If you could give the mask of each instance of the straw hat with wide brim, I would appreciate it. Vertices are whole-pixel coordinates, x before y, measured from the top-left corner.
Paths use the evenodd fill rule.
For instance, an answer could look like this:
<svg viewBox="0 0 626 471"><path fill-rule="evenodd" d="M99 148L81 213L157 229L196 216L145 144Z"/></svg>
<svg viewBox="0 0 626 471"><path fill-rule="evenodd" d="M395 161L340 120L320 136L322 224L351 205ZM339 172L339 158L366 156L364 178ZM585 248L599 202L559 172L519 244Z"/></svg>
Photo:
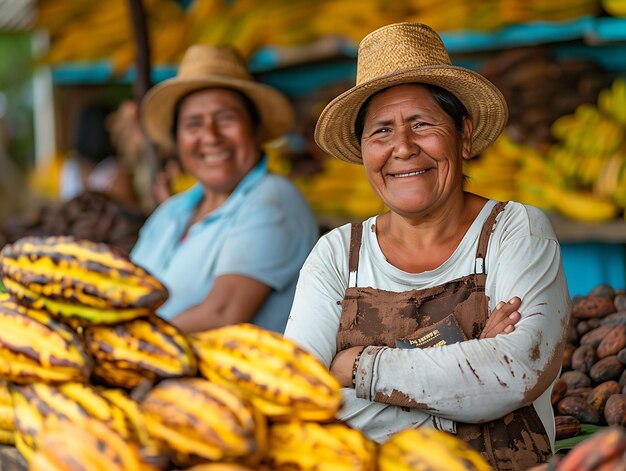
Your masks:
<svg viewBox="0 0 626 471"><path fill-rule="evenodd" d="M175 77L161 82L148 91L142 102L142 118L146 133L156 143L167 148L172 148L174 144L171 133L175 107L180 99L192 91L213 87L223 87L236 90L248 96L255 104L259 112L266 142L279 137L292 127L294 120L294 111L287 97L274 88L255 81L249 72L243 59L235 50L227 46L217 46L205 44L198 44L190 47L184 55Z"/></svg>
<svg viewBox="0 0 626 471"><path fill-rule="evenodd" d="M385 26L367 35L359 44L356 85L330 102L319 116L315 131L315 140L324 151L342 160L355 163L362 163L361 146L355 132L355 122L359 110L368 97L379 91L395 85L410 83L425 83L437 85L453 93L466 107L473 121L473 130L471 155L476 156L496 139L505 126L508 116L508 108L500 91L490 82L480 74L464 68L452 65L442 40L434 30L424 24L404 22Z"/></svg>

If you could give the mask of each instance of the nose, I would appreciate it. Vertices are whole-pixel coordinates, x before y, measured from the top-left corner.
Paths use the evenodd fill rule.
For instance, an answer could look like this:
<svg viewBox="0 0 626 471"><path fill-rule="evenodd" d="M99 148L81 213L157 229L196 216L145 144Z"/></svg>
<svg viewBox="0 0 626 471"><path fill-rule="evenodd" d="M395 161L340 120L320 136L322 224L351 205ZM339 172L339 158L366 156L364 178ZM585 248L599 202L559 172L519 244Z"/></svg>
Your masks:
<svg viewBox="0 0 626 471"><path fill-rule="evenodd" d="M393 135L393 154L395 158L402 159L407 159L415 155L419 152L419 147L416 142L411 128L408 126L397 127Z"/></svg>
<svg viewBox="0 0 626 471"><path fill-rule="evenodd" d="M213 145L220 142L222 136L219 130L219 126L217 124L215 120L209 119L204 125L201 130L200 136L202 144Z"/></svg>

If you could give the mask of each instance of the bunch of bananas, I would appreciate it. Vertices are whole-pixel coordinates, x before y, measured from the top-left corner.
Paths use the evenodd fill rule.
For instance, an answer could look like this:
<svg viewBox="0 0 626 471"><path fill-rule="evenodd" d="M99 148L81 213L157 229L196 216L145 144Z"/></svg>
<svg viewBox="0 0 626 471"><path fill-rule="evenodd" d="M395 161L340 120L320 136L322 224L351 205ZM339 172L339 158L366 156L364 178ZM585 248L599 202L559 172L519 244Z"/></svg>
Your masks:
<svg viewBox="0 0 626 471"><path fill-rule="evenodd" d="M297 46L309 44L327 36L339 36L357 42L371 31L387 24L402 21L419 21L430 25L439 31L451 31L471 29L492 30L508 24L542 20L555 21L599 14L601 0L471 0L411 0L406 2L331 0L312 2L304 0L193 0L184 11L176 0L146 0L144 4L147 14L147 22L154 64L176 64L189 45L195 43L230 44L237 48L247 57L263 46ZM109 59L116 74L123 74L132 63L135 54L130 17L126 0L110 0L106 2L47 0L38 6L37 25L50 31L51 47L45 59L54 64L65 62ZM608 10L619 12L618 0L603 0Z"/></svg>
<svg viewBox="0 0 626 471"><path fill-rule="evenodd" d="M128 0L109 0L105 2L94 2L87 0L66 1L62 0L47 0L38 4L36 26L47 29L50 37L50 48L43 60L51 64L58 64L71 61L88 61L109 60L114 75L124 74L132 64L136 54ZM153 62L158 65L177 63L190 43L189 32L189 18L182 9L179 2L172 0L148 0L143 2L147 18L147 26Z"/></svg>
<svg viewBox="0 0 626 471"><path fill-rule="evenodd" d="M616 79L609 88L602 90L599 95L597 105L583 104L577 107L574 113L559 117L552 125L551 130L555 143L545 150L540 150L515 143L505 133L477 159L465 163L464 171L469 178L466 186L467 190L484 196L502 200L512 199L537 206L563 215L570 219L585 222L611 221L626 210L626 79Z"/></svg>
<svg viewBox="0 0 626 471"><path fill-rule="evenodd" d="M8 291L0 296L0 442L15 446L33 470L119 470L158 471L172 468L200 471L302 470L352 470L375 471L380 467L377 444L335 419L342 402L339 383L315 357L283 336L246 323L186 336L154 313L168 294L159 282L110 246L62 237L36 239L27 237L0 251L1 272ZM458 447L439 459L471 463L470 469L482 470ZM128 318L129 309L141 310L141 316ZM441 438L432 437L433 444L424 439L424 451ZM428 461L413 460L414 470Z"/></svg>
<svg viewBox="0 0 626 471"><path fill-rule="evenodd" d="M552 130L554 137L558 140L547 153L547 162L553 169L553 181L561 182L550 190L556 208L570 218L588 221L599 221L613 219L626 208L626 136L626 80L617 78L610 87L600 91L597 106L588 104L580 105L573 114L560 117L553 125ZM566 198L571 204L563 203Z"/></svg>
<svg viewBox="0 0 626 471"><path fill-rule="evenodd" d="M384 205L369 184L362 166L349 163L333 158L329 158L324 161L323 170L315 175L296 178L295 183L305 196L316 214L324 216L340 216L361 219L380 213L384 210Z"/></svg>

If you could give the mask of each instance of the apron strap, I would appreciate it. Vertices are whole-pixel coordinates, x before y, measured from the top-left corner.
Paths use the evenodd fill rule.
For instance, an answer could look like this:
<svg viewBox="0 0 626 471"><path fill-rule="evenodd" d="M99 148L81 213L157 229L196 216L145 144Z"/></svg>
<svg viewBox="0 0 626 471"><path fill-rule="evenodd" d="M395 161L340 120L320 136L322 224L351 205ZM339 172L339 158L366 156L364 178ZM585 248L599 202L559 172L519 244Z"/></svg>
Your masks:
<svg viewBox="0 0 626 471"><path fill-rule="evenodd" d="M493 208L490 214L483 225L479 239L478 244L475 261L475 274L484 274L486 265L485 260L489 241L491 234L495 228L496 217L503 211L508 202L498 202Z"/></svg>
<svg viewBox="0 0 626 471"><path fill-rule="evenodd" d="M349 249L349 276L348 287L357 287L357 276L359 261L361 242L362 244L362 233L363 223L351 223L351 237Z"/></svg>

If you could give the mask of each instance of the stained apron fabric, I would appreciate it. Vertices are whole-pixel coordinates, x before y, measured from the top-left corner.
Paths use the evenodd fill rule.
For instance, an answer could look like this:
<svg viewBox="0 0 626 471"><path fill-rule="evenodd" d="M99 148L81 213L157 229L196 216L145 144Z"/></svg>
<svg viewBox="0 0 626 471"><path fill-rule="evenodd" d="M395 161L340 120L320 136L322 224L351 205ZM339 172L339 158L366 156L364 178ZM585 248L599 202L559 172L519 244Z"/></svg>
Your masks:
<svg viewBox="0 0 626 471"><path fill-rule="evenodd" d="M431 288L398 292L358 287L358 274L359 254L362 237L362 225L353 223L349 259L349 270L353 275L342 302L342 313L337 338L337 352L356 345L396 347L396 339L405 338L442 320L452 313L458 325L469 340L478 338L486 323L489 313L485 287L487 275L484 271L486 254L490 236L498 215L507 203L498 203L483 225L477 248L474 273ZM499 419L480 424L457 423L457 436L481 453L492 466L499 470L523 470L545 461L552 455L550 441L541 421L533 406L529 405L512 412ZM396 393L390 397L377 395L373 400L410 408L420 407L420 403ZM382 315L393 311L393 316Z"/></svg>

